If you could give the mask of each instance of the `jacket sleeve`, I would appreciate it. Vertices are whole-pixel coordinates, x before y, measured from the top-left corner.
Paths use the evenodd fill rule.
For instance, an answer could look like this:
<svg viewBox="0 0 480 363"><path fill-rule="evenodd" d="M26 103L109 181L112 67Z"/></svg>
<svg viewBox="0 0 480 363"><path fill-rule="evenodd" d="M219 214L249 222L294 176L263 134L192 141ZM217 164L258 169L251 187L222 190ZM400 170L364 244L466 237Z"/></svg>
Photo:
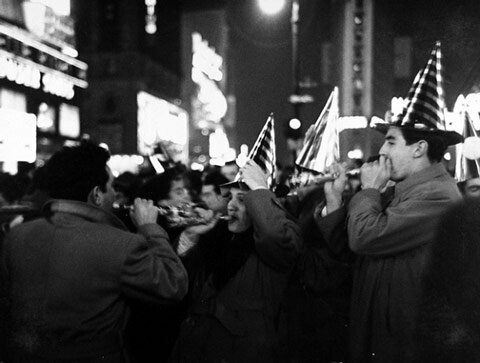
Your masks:
<svg viewBox="0 0 480 363"><path fill-rule="evenodd" d="M374 189L366 189L357 193L352 199L349 205L347 224L349 245L353 252L363 255L381 256L398 254L421 246L433 240L438 218L435 218L451 204L451 198L439 192L417 190L410 193L410 197L393 206L382 209L380 192Z"/></svg>
<svg viewBox="0 0 480 363"><path fill-rule="evenodd" d="M315 223L322 236L330 250L336 255L341 253L344 249L348 247L348 242L346 226L345 224L347 212L346 207L343 206L338 209L330 213L323 217L320 216L315 219Z"/></svg>
<svg viewBox="0 0 480 363"><path fill-rule="evenodd" d="M268 265L277 270L284 271L292 268L298 255L299 249L302 243L300 230L296 223L287 218L286 210L271 191L264 189L259 189L247 193L245 197L245 202L247 210L253 222L256 251L261 259Z"/></svg>
<svg viewBox="0 0 480 363"><path fill-rule="evenodd" d="M187 292L188 286L188 277L186 271L179 258L175 253L169 243L168 235L161 227L156 224L146 224L148 225L139 226L137 235L133 235L128 244L127 251L121 273L121 281L123 292L128 296L135 299L163 303L180 301L184 297Z"/></svg>
<svg viewBox="0 0 480 363"><path fill-rule="evenodd" d="M352 254L348 247L345 224L346 214L346 208L343 207L323 217L316 218L312 215L314 229L310 229L310 233L315 233L315 238L306 239L298 260L297 267L299 275L306 286L316 292L320 293L339 286L347 280L350 276L350 266Z"/></svg>

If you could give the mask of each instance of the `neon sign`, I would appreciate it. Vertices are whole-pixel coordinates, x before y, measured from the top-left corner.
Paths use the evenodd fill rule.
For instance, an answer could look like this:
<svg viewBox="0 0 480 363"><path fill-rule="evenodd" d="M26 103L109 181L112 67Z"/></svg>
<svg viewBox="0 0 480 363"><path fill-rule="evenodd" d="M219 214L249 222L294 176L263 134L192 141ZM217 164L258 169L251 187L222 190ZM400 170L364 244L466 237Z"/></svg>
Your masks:
<svg viewBox="0 0 480 363"><path fill-rule="evenodd" d="M68 99L72 99L74 96L74 85L60 72L50 72L42 74L39 69L36 68L32 62L28 62L22 63L13 57L2 54L0 54L0 79L5 78L20 85L23 85L34 89L38 89L42 86L43 91Z"/></svg>
<svg viewBox="0 0 480 363"><path fill-rule="evenodd" d="M192 45L193 51L192 66L202 72L211 79L215 81L221 81L223 77L222 69L223 59L220 55L217 54L213 48L209 47L208 42L202 39L202 37L199 33L195 32L192 35Z"/></svg>
<svg viewBox="0 0 480 363"><path fill-rule="evenodd" d="M1 55L0 56L0 78L6 78L10 81L14 82L21 85L36 89L40 88L41 72L30 65L22 64L11 58Z"/></svg>

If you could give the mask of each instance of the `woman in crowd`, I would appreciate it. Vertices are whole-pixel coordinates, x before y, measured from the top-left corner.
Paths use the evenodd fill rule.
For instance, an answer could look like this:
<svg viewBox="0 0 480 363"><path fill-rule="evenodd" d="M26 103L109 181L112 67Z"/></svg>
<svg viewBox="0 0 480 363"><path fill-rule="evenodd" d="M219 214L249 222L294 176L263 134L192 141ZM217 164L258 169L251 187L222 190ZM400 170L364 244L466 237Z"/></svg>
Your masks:
<svg viewBox="0 0 480 363"><path fill-rule="evenodd" d="M281 302L301 245L300 231L297 225L287 218L286 212L273 193L267 189L266 176L257 164L250 160L242 170L243 182L228 183L224 187L226 195L230 198L228 205L228 228L230 236L222 240L211 240L216 247L210 250L216 258L208 258L202 250L203 245L199 243L187 252L194 255L203 262L203 268L210 272L200 287L192 296L193 302L187 318L182 325L181 331L171 359L172 362L281 362L287 359L280 344L278 328L278 319ZM200 274L201 263L196 263L197 271L190 270L189 274Z"/></svg>

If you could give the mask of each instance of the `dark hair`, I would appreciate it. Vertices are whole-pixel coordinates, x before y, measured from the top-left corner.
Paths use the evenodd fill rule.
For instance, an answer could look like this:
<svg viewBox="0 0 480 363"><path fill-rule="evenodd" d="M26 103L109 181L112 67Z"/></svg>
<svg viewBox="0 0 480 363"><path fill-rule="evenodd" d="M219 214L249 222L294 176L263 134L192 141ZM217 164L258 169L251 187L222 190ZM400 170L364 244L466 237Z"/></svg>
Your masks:
<svg viewBox="0 0 480 363"><path fill-rule="evenodd" d="M220 185L228 183L229 181L224 175L219 172L215 171L214 171L205 175L203 182L203 185L213 185L215 193L219 195L221 194Z"/></svg>
<svg viewBox="0 0 480 363"><path fill-rule="evenodd" d="M441 162L444 155L448 147L448 143L441 136L430 133L424 131L411 129L399 128L402 133L407 145L410 145L419 141L423 140L428 143L427 156L430 162Z"/></svg>
<svg viewBox="0 0 480 363"><path fill-rule="evenodd" d="M183 174L176 168L166 169L162 174L156 175L148 179L139 190L138 197L152 200L156 202L163 199L168 199L168 195L170 192L173 180L183 180Z"/></svg>
<svg viewBox="0 0 480 363"><path fill-rule="evenodd" d="M137 195L139 189L141 185L141 178L137 175L130 172L124 172L115 178L112 185L115 191L123 193L128 200L128 203L131 204Z"/></svg>
<svg viewBox="0 0 480 363"><path fill-rule="evenodd" d="M75 200L86 202L89 194L94 187L98 186L102 191L106 192L106 187L109 177L106 167L110 156L107 150L103 148L88 142L83 142L81 145L72 147L64 147L50 158L45 165L44 183L51 198Z"/></svg>

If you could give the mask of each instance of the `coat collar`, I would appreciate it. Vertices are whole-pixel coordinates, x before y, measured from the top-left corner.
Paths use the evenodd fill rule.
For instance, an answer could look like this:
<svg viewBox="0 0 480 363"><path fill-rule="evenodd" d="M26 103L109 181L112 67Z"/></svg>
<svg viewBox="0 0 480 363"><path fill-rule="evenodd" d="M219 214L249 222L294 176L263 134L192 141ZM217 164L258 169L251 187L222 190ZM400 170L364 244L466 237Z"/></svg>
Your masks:
<svg viewBox="0 0 480 363"><path fill-rule="evenodd" d="M92 222L106 224L127 231L128 229L122 221L113 214L106 211L100 208L84 202L71 200L53 199L46 202L43 207L44 212L48 215L51 215L59 213L63 213L76 216Z"/></svg>
<svg viewBox="0 0 480 363"><path fill-rule="evenodd" d="M397 195L403 193L409 189L417 185L422 184L435 179L441 176L445 176L449 175L442 163L436 163L428 167L413 174L404 180L396 184L395 189L395 194Z"/></svg>

